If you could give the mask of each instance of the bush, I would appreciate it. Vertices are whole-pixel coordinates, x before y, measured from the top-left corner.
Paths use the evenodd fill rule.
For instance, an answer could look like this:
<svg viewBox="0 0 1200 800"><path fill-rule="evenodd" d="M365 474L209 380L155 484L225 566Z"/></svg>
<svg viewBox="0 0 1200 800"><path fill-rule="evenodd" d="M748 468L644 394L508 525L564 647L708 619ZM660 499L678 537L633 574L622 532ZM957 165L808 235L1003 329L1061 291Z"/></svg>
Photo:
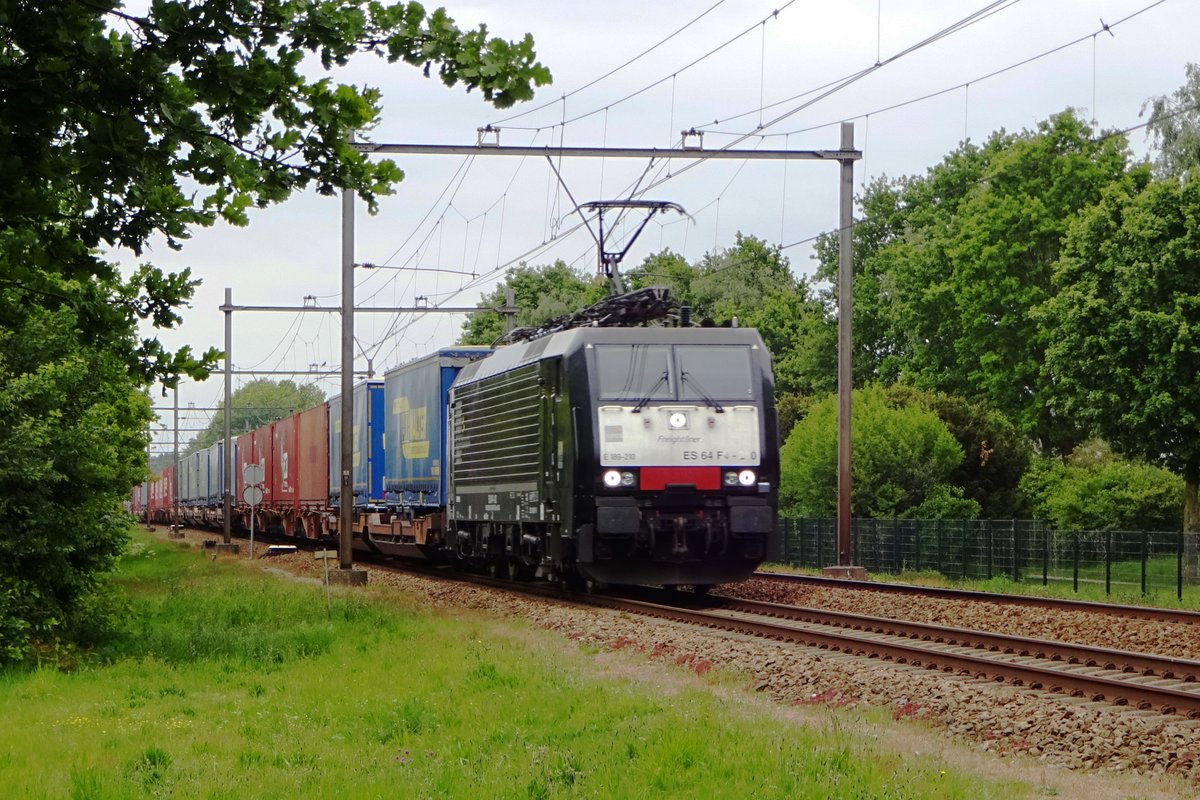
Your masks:
<svg viewBox="0 0 1200 800"><path fill-rule="evenodd" d="M916 404L896 407L881 389L871 388L855 391L852 398L853 474L852 512L856 517L904 517L917 507L959 518L962 512L961 492L948 487L949 476L963 460L963 450L936 414ZM808 414L796 424L781 452L781 510L787 515L802 517L832 516L837 510L837 397L830 396L814 404Z"/></svg>
<svg viewBox="0 0 1200 800"><path fill-rule="evenodd" d="M1050 520L1060 530L1180 530L1182 526L1181 508L1184 485L1183 479L1161 467L1118 457L1102 441L1094 440L1080 446L1065 463L1053 458L1037 458L1021 483L1021 489L1030 498L1036 517Z"/></svg>

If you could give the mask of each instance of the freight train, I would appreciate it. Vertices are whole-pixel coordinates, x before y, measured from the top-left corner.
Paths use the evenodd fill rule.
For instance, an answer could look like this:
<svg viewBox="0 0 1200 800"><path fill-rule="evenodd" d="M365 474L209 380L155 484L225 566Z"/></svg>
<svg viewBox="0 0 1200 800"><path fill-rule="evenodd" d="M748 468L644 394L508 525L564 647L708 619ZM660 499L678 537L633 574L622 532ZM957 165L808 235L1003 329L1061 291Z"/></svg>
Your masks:
<svg viewBox="0 0 1200 800"><path fill-rule="evenodd" d="M771 551L777 529L778 437L770 356L756 330L732 327L607 327L593 318L584 326L553 329L498 347L445 347L355 388L353 475L354 546L396 556L441 559L521 579L544 578L575 583L691 585L699 589L748 576ZM336 399L236 437L234 525L272 533L318 540L336 536L340 502L340 402ZM144 520L170 522L178 490L181 523L220 526L224 446L219 444L194 454L134 491L132 506ZM262 502L252 507L242 501L246 464L262 467Z"/></svg>

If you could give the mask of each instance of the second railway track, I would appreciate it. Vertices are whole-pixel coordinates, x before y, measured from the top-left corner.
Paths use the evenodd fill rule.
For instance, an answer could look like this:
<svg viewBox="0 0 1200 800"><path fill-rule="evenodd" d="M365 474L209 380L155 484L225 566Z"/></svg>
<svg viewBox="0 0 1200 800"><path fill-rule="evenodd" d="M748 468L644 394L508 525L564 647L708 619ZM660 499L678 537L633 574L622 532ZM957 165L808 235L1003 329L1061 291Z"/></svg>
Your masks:
<svg viewBox="0 0 1200 800"><path fill-rule="evenodd" d="M912 584L854 580L765 571L761 571L752 576L757 579L824 588L907 595L1033 607L1053 610L1080 611L1132 619L1200 625L1200 611L1105 603L1091 601L1028 595L1005 594L953 588L924 586Z"/></svg>

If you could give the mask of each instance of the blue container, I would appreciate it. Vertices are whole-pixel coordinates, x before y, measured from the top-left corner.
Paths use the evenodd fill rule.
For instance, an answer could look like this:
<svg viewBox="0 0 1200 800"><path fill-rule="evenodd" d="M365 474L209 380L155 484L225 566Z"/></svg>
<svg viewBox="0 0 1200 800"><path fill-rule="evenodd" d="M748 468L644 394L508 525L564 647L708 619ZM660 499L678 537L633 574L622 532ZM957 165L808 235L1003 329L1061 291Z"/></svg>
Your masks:
<svg viewBox="0 0 1200 800"><path fill-rule="evenodd" d="M385 468L384 407L384 382L370 381L354 387L353 402L354 416L352 472L354 504L357 508L384 504L383 476ZM341 407L340 396L328 400L330 447L329 494L331 505L340 506L341 482Z"/></svg>
<svg viewBox="0 0 1200 800"><path fill-rule="evenodd" d="M449 388L461 369L468 364L488 356L493 351L486 347L459 347L441 349L430 355L401 366L385 375L386 438L388 442L384 483L388 505L416 508L442 508L446 503L446 446L447 407Z"/></svg>

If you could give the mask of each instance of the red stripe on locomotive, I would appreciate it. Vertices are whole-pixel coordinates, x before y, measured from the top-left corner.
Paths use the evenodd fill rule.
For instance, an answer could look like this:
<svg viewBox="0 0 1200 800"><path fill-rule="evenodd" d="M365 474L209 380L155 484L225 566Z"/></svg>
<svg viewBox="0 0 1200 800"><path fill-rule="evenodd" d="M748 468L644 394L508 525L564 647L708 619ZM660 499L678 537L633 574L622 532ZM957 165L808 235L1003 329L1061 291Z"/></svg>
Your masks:
<svg viewBox="0 0 1200 800"><path fill-rule="evenodd" d="M639 488L643 490L664 490L669 485L692 485L698 490L716 490L720 488L721 479L719 467L641 467Z"/></svg>

